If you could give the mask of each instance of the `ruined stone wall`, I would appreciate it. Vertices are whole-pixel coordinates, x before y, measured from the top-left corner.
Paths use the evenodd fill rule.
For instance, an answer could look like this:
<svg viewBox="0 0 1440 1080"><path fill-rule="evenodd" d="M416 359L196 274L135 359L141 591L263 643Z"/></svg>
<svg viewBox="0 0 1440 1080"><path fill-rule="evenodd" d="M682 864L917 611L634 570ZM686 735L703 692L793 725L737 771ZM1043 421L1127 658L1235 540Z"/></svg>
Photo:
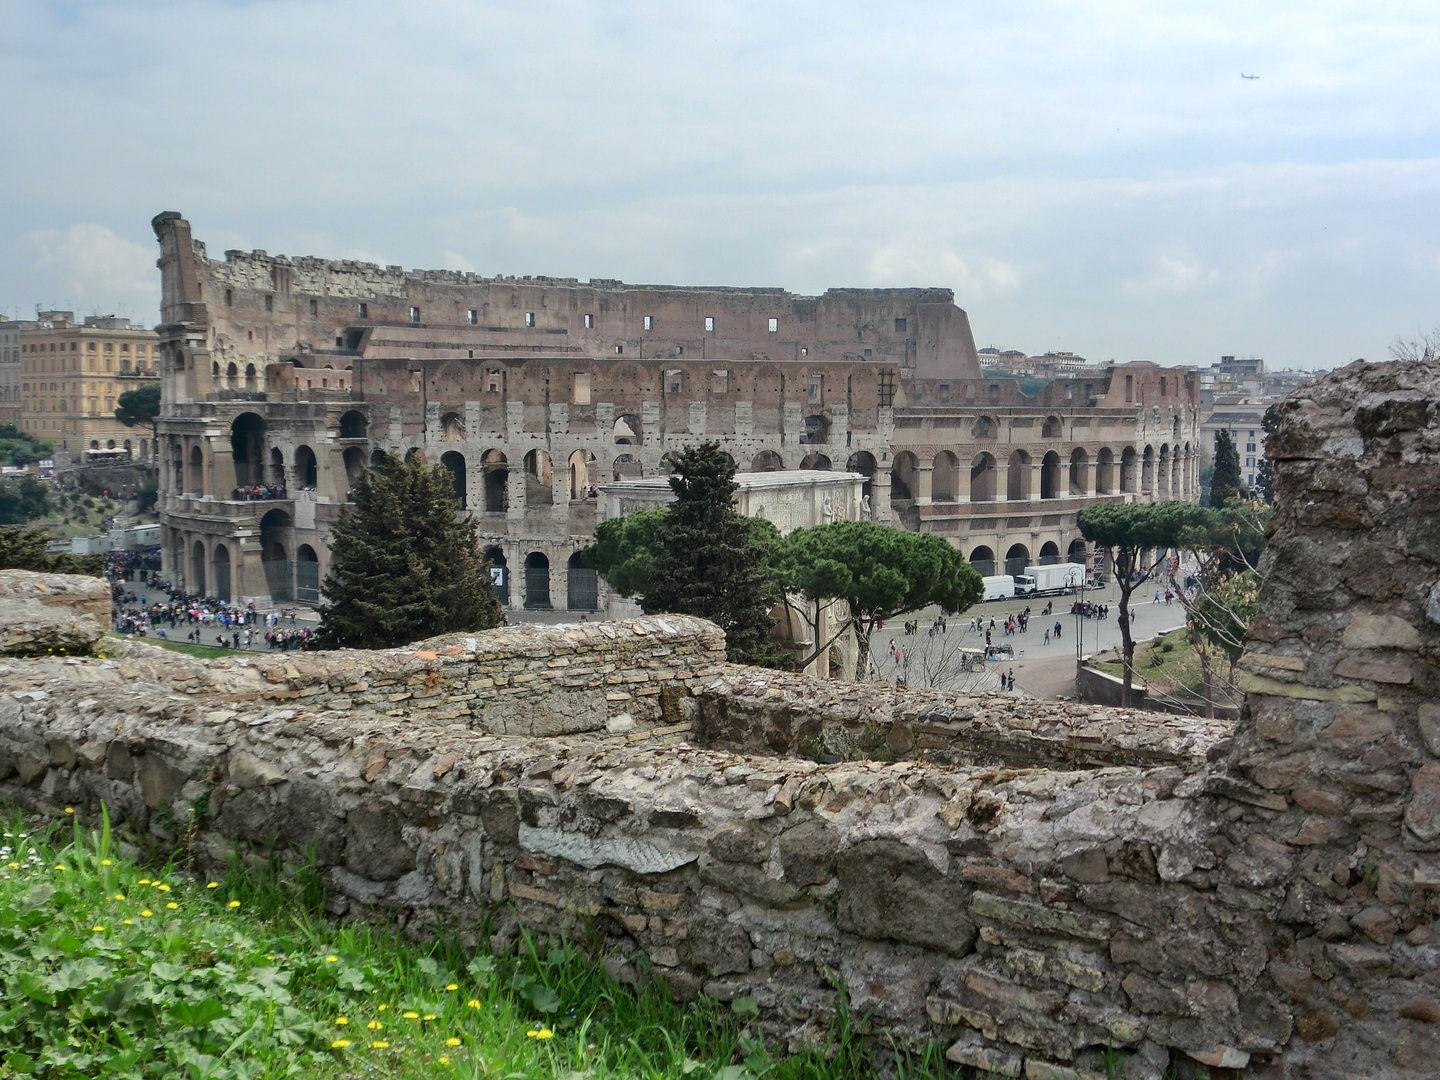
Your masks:
<svg viewBox="0 0 1440 1080"><path fill-rule="evenodd" d="M1291 395L1274 449L1281 501L1266 564L1270 577L1245 661L1250 692L1239 724L1177 728L1178 717L990 699L840 690L791 677L719 667L703 680L673 679L676 707L701 726L535 737L484 732L485 708L452 718L415 704L357 712L344 667L272 683L239 666L139 655L118 660L9 660L0 671L0 792L37 808L106 803L165 844L182 842L164 823L208 807L192 834L199 861L314 850L336 915L387 914L421 935L439 918L466 928L497 912L496 948L512 942L518 927L599 935L617 978L663 977L678 994L754 995L768 1035L791 1046L823 1037L843 986L849 1006L900 1048L941 1041L952 1060L983 1071L1046 1080L1096 1073L1108 1047L1125 1077L1196 1076L1201 1069L1323 1080L1420 1080L1440 1057L1440 713L1435 704L1439 584L1440 378L1433 366L1385 365L1347 368ZM440 652L399 662L406 680L444 666ZM354 658L357 683L392 661ZM852 745L824 749L827 726ZM301 696L264 701L265 686ZM813 730L823 750L801 757Z"/></svg>

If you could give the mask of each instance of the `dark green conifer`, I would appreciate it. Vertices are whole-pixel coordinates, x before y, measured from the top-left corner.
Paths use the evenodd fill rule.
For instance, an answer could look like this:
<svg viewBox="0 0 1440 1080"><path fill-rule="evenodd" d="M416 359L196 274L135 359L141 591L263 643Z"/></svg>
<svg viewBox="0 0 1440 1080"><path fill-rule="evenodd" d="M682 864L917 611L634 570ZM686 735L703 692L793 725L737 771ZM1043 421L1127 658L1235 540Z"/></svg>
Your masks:
<svg viewBox="0 0 1440 1080"><path fill-rule="evenodd" d="M478 548L475 519L460 516L451 473L441 466L427 468L417 455L403 461L391 454L379 470L364 470L352 489L353 504L344 508L331 533L332 565L321 589L326 601L317 637L321 647L383 648L401 645L444 633L490 629L500 624L504 616L490 581L489 564Z"/></svg>
<svg viewBox="0 0 1440 1080"><path fill-rule="evenodd" d="M695 447L686 447L669 482L677 497L655 529L658 552L641 605L647 613L673 612L701 617L718 624L726 633L727 657L734 662L787 667L785 653L770 637L774 622L770 613L780 598L767 566L768 549L752 540L752 525L735 509L735 466L714 441Z"/></svg>
<svg viewBox="0 0 1440 1080"><path fill-rule="evenodd" d="M1227 429L1220 429L1216 436L1214 464L1210 490L1210 507L1221 507L1231 498L1241 494L1242 487L1239 455Z"/></svg>

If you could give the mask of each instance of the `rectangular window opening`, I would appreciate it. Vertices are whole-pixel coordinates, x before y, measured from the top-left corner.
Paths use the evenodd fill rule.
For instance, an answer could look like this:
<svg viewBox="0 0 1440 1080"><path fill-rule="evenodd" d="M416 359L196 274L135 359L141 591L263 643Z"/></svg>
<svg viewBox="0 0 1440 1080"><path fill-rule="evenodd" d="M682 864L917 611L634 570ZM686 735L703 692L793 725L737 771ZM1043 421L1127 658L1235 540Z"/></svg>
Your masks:
<svg viewBox="0 0 1440 1080"><path fill-rule="evenodd" d="M528 311L525 314L525 327L533 327L536 325L535 320L535 313Z"/></svg>
<svg viewBox="0 0 1440 1080"><path fill-rule="evenodd" d="M486 375L486 388L487 392L501 392L503 385L503 369L488 369Z"/></svg>
<svg viewBox="0 0 1440 1080"><path fill-rule="evenodd" d="M623 354L623 345L618 344L614 346L614 353L617 355Z"/></svg>
<svg viewBox="0 0 1440 1080"><path fill-rule="evenodd" d="M476 325L478 320L478 313L476 309L468 309L466 316L468 325Z"/></svg>
<svg viewBox="0 0 1440 1080"><path fill-rule="evenodd" d="M894 328L896 333L905 333L907 329L907 319L904 317L898 317L894 319Z"/></svg>
<svg viewBox="0 0 1440 1080"><path fill-rule="evenodd" d="M649 331L653 329L653 317L648 315L643 317L643 326L644 330Z"/></svg>
<svg viewBox="0 0 1440 1080"><path fill-rule="evenodd" d="M267 294L265 298L264 309L268 312L272 312L274 309L274 298L273 294Z"/></svg>
<svg viewBox="0 0 1440 1080"><path fill-rule="evenodd" d="M768 318L768 332L774 333L778 332L779 326L779 322L778 318Z"/></svg>
<svg viewBox="0 0 1440 1080"><path fill-rule="evenodd" d="M310 318L318 318L318 300L311 298L309 302Z"/></svg>
<svg viewBox="0 0 1440 1080"><path fill-rule="evenodd" d="M728 391L728 370L713 370L712 374L711 387L712 393L723 394Z"/></svg>
<svg viewBox="0 0 1440 1080"><path fill-rule="evenodd" d="M409 308L410 322L413 324L419 324L421 320L421 309L417 306L413 306Z"/></svg>
<svg viewBox="0 0 1440 1080"><path fill-rule="evenodd" d="M714 332L715 328L715 317L705 317L704 322L704 330L707 332Z"/></svg>
<svg viewBox="0 0 1440 1080"><path fill-rule="evenodd" d="M587 329L593 329L594 325L594 315L590 313L584 314L584 327Z"/></svg>
<svg viewBox="0 0 1440 1080"><path fill-rule="evenodd" d="M576 372L574 375L573 404L589 404L591 400L591 372Z"/></svg>
<svg viewBox="0 0 1440 1080"><path fill-rule="evenodd" d="M368 304L364 302L360 302L358 305L358 313L360 319L368 319Z"/></svg>
<svg viewBox="0 0 1440 1080"><path fill-rule="evenodd" d="M666 378L666 393L681 393L683 377L681 370L667 370L665 374Z"/></svg>
<svg viewBox="0 0 1440 1080"><path fill-rule="evenodd" d="M233 290L227 288L225 291L225 300L226 306L233 306Z"/></svg>

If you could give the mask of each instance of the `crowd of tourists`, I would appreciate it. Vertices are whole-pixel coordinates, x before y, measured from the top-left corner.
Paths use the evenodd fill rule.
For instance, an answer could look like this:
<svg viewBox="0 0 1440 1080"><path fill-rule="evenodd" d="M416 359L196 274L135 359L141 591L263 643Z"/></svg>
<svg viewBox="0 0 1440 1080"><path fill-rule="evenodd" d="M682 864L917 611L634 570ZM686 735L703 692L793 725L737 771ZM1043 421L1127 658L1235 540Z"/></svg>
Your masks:
<svg viewBox="0 0 1440 1080"><path fill-rule="evenodd" d="M286 486L282 484L268 485L261 484L236 487L233 492L233 499L240 501L253 501L279 499L287 498Z"/></svg>

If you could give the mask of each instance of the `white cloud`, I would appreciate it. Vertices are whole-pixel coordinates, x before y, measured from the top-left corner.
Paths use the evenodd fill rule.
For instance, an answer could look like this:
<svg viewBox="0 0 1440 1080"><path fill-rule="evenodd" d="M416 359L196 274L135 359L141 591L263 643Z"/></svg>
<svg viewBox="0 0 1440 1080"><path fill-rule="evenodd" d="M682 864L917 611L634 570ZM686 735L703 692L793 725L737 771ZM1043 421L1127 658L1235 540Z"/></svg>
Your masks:
<svg viewBox="0 0 1440 1080"><path fill-rule="evenodd" d="M1158 253L1151 258L1149 272L1124 279L1121 286L1123 292L1133 297L1146 300L1194 292L1212 287L1219 282L1221 276L1218 269L1206 267L1187 253Z"/></svg>
<svg viewBox="0 0 1440 1080"><path fill-rule="evenodd" d="M461 254L450 250L444 250L440 258L440 269L474 273L477 268Z"/></svg>
<svg viewBox="0 0 1440 1080"><path fill-rule="evenodd" d="M127 313L138 321L153 322L159 306L159 283L155 248L124 238L104 225L85 223L58 229L33 231L23 238L21 247L32 252L33 279L40 292L39 301L73 306L79 312Z"/></svg>

